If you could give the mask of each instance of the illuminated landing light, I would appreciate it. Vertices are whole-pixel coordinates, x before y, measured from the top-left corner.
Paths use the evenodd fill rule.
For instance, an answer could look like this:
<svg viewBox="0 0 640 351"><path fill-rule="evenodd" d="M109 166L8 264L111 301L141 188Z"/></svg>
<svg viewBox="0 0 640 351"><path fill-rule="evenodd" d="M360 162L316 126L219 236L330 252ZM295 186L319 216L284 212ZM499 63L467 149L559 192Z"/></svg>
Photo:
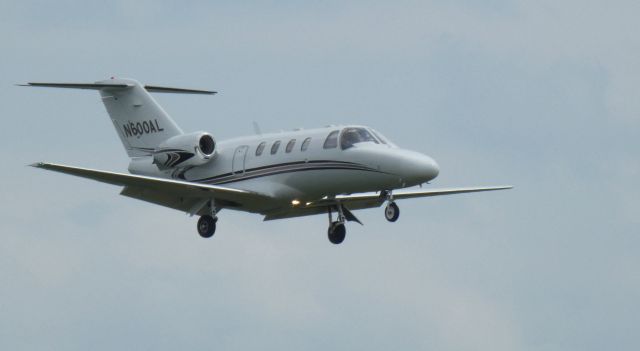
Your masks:
<svg viewBox="0 0 640 351"><path fill-rule="evenodd" d="M300 203L300 201L296 199L295 199L291 201L291 204L294 206L298 206Z"/></svg>

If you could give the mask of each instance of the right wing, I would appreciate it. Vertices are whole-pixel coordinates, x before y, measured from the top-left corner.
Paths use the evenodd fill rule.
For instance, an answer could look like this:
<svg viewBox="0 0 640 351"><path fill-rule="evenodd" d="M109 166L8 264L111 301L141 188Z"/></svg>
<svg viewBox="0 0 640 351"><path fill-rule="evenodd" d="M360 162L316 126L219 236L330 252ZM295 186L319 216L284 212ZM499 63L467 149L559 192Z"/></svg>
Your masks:
<svg viewBox="0 0 640 351"><path fill-rule="evenodd" d="M339 204L341 204L349 210L355 210L379 207L388 199L378 191L377 193L361 193L345 195L338 195L334 197L326 197L317 200L304 203L297 207L266 214L265 220L271 220L326 213L327 208L333 208ZM450 188L393 192L393 199L395 200L422 197L426 197L488 191L511 189L513 186L494 186L492 187L472 187Z"/></svg>
<svg viewBox="0 0 640 351"><path fill-rule="evenodd" d="M457 194L500 190L510 189L514 186L508 186L478 187L447 188L437 189L396 192L393 193L393 199L404 199L420 197L426 197ZM341 195L335 197L336 200L349 202L358 201L365 201L380 198L380 194L376 193L363 194Z"/></svg>
<svg viewBox="0 0 640 351"><path fill-rule="evenodd" d="M196 214L200 213L208 200L215 199L216 204L225 207L230 207L253 212L261 205L272 200L270 196L250 191L221 186L145 176L112 172L41 162L30 165L35 167L90 179L106 183L125 187L122 192L123 195Z"/></svg>
<svg viewBox="0 0 640 351"><path fill-rule="evenodd" d="M338 195L333 198L322 199L311 203L307 206L325 206L340 203L347 205L351 205L355 208L359 208L376 207L382 205L387 198L380 193L362 193L360 194ZM427 197L467 193L511 189L513 186L494 186L492 187L472 187L450 188L393 192L392 198L395 200L422 197Z"/></svg>

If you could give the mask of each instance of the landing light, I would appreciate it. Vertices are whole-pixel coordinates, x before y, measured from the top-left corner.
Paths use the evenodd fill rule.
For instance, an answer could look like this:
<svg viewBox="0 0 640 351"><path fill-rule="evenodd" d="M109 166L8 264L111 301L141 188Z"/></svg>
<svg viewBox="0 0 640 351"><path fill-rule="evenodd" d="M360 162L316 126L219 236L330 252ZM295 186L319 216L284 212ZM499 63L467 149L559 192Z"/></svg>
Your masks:
<svg viewBox="0 0 640 351"><path fill-rule="evenodd" d="M300 201L296 199L295 199L291 201L291 204L294 206L296 206L300 204Z"/></svg>

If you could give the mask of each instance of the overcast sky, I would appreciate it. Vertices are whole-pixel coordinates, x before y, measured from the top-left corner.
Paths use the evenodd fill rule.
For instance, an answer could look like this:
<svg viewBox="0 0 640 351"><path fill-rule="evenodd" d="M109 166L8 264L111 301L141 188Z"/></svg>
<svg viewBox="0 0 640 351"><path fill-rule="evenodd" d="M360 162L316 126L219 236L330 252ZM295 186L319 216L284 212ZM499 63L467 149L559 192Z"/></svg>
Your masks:
<svg viewBox="0 0 640 351"><path fill-rule="evenodd" d="M492 0L356 2L234 1L0 1L0 144L3 150L0 235L0 350L151 350L414 349L465 350L638 350L640 346L640 202L640 46L638 1L514 1ZM159 95L157 99L185 131L207 130L220 139L252 133L252 120L265 131L350 123L371 125L401 146L426 153L436 159L442 169L432 187L513 184L515 190L402 201L400 221L388 224L381 209L359 211L364 227L350 223L344 244L332 246L326 238L327 217L321 216L263 223L258 215L222 211L215 238L203 240L195 232L196 217L119 196L119 188L24 166L39 160L120 171L129 163L96 92L19 88L12 84L30 81L94 81L112 76L131 77L150 84L219 90L214 97Z"/></svg>

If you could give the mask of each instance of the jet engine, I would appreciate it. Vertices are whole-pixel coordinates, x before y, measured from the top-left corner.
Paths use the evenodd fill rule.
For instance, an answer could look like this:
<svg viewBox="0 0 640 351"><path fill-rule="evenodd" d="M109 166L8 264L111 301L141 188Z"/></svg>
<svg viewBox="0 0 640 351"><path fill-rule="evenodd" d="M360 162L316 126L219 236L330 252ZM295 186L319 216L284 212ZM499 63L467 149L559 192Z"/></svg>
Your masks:
<svg viewBox="0 0 640 351"><path fill-rule="evenodd" d="M204 165L212 160L216 155L216 143L213 137L209 133L203 132L194 132L196 133L185 134L172 137L163 142L153 151L153 163L161 170L173 168L185 168Z"/></svg>

